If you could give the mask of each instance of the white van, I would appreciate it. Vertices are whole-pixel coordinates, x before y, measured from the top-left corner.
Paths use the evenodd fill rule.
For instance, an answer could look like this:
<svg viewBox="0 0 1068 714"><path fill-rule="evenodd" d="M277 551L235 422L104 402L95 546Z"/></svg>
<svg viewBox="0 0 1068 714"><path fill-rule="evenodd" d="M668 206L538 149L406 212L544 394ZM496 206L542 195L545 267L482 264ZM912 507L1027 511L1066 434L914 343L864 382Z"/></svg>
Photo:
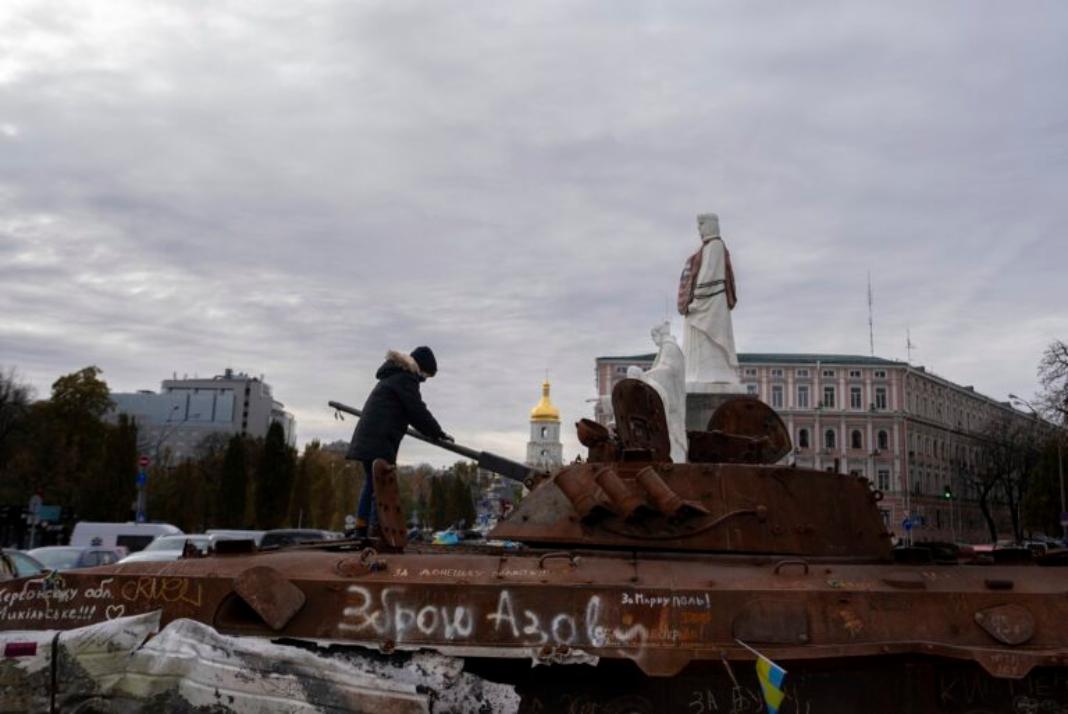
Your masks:
<svg viewBox="0 0 1068 714"><path fill-rule="evenodd" d="M207 529L205 534L216 536L220 539L235 540L253 540L258 547L263 538L266 531L262 530L236 529Z"/></svg>
<svg viewBox="0 0 1068 714"><path fill-rule="evenodd" d="M124 523L86 522L77 522L73 530L70 541L70 546L81 546L124 547L131 553L144 549L157 535L180 535L184 532L175 526L165 523L144 523L128 522Z"/></svg>

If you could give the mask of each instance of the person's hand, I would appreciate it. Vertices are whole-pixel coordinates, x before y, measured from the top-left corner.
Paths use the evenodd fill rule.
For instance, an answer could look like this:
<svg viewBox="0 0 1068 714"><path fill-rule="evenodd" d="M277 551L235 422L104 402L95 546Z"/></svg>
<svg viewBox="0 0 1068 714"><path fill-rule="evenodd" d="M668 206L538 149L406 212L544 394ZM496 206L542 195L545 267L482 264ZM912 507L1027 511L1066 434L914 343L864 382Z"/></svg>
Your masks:
<svg viewBox="0 0 1068 714"><path fill-rule="evenodd" d="M455 439L449 434L443 432L439 439L441 441L452 443L455 443Z"/></svg>

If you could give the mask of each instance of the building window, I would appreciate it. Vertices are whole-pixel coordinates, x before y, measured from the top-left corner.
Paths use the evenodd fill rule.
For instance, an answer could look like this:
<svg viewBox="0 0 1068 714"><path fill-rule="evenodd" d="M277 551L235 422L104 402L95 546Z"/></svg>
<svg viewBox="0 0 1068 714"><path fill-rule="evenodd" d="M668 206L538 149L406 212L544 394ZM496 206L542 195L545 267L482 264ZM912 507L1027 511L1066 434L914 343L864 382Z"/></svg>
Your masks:
<svg viewBox="0 0 1068 714"><path fill-rule="evenodd" d="M875 370L873 374L874 378L879 379L886 379L888 373L884 370Z"/></svg>
<svg viewBox="0 0 1068 714"><path fill-rule="evenodd" d="M890 473L889 469L880 468L877 472L877 489L884 492L889 491L890 487Z"/></svg>
<svg viewBox="0 0 1068 714"><path fill-rule="evenodd" d="M625 366L616 366L615 369L615 373L618 374L623 374L625 375L627 371L627 367Z"/></svg>
<svg viewBox="0 0 1068 714"><path fill-rule="evenodd" d="M802 428L798 430L798 447L803 449L807 449L810 445L809 438L809 432L807 428Z"/></svg>
<svg viewBox="0 0 1068 714"><path fill-rule="evenodd" d="M860 386L852 386L850 389L850 408L857 410L862 409L862 391Z"/></svg>
<svg viewBox="0 0 1068 714"><path fill-rule="evenodd" d="M771 406L778 409L784 407L783 390L783 385L773 385L771 388Z"/></svg>
<svg viewBox="0 0 1068 714"><path fill-rule="evenodd" d="M758 384L750 383L746 385L747 394L752 395L758 395Z"/></svg>
<svg viewBox="0 0 1068 714"><path fill-rule="evenodd" d="M855 370L851 369L849 372L849 377L852 379L858 379L862 377L861 370Z"/></svg>
<svg viewBox="0 0 1068 714"><path fill-rule="evenodd" d="M810 376L808 369L796 369L796 377L804 377L806 378Z"/></svg>
<svg viewBox="0 0 1068 714"><path fill-rule="evenodd" d="M825 378L831 378L835 377L835 370L831 369L823 369L821 375Z"/></svg>
<svg viewBox="0 0 1068 714"><path fill-rule="evenodd" d="M834 429L827 429L824 433L824 447L827 449L836 449L836 433Z"/></svg>
<svg viewBox="0 0 1068 714"><path fill-rule="evenodd" d="M836 404L835 393L835 387L831 386L824 386L822 406L826 408L835 408Z"/></svg>
<svg viewBox="0 0 1068 714"><path fill-rule="evenodd" d="M877 435L877 439L878 449L883 450L888 450L889 444L889 439L888 432L884 430L880 430Z"/></svg>
<svg viewBox="0 0 1068 714"><path fill-rule="evenodd" d="M780 368L771 369L770 373L772 377L776 377L781 378L784 376L784 370Z"/></svg>
<svg viewBox="0 0 1068 714"><path fill-rule="evenodd" d="M753 377L757 376L757 369L755 368L745 368L745 376L753 376Z"/></svg>
<svg viewBox="0 0 1068 714"><path fill-rule="evenodd" d="M875 408L878 410L887 410L887 391L885 387L875 387Z"/></svg>
<svg viewBox="0 0 1068 714"><path fill-rule="evenodd" d="M851 433L851 448L856 450L863 449L863 440L861 431L854 429Z"/></svg>
<svg viewBox="0 0 1068 714"><path fill-rule="evenodd" d="M809 389L808 385L799 385L797 388L797 407L805 409L809 408Z"/></svg>
<svg viewBox="0 0 1068 714"><path fill-rule="evenodd" d="M540 431L541 431L541 438L546 438L548 434L548 428L543 426Z"/></svg>

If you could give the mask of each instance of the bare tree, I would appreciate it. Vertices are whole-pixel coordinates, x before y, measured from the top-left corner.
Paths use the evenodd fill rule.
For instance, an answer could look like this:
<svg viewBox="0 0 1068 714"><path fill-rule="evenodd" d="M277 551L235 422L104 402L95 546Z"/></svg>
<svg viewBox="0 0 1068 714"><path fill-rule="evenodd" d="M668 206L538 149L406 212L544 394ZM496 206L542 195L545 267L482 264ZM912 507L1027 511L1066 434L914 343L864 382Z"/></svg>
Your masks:
<svg viewBox="0 0 1068 714"><path fill-rule="evenodd" d="M20 381L14 367L5 372L0 371L0 468L5 463L12 438L23 423L33 396L32 387Z"/></svg>
<svg viewBox="0 0 1068 714"><path fill-rule="evenodd" d="M976 460L971 468L962 470L961 476L966 485L975 492L980 511L987 525L991 543L996 543L998 538L997 522L993 516L993 507L997 498L1000 494L1001 482L1001 475L1006 465L1006 451L998 437L1001 432L1000 424L990 424L982 436Z"/></svg>
<svg viewBox="0 0 1068 714"><path fill-rule="evenodd" d="M1043 390L1039 399L1040 405L1047 418L1063 426L1068 424L1068 344L1057 339L1046 348L1038 367L1038 377Z"/></svg>

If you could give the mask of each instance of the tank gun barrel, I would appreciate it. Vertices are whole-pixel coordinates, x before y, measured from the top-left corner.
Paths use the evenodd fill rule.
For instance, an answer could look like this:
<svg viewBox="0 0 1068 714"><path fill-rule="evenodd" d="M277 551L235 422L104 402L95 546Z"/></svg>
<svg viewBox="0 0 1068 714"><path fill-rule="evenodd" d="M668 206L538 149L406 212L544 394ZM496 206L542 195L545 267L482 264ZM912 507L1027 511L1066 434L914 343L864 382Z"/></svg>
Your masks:
<svg viewBox="0 0 1068 714"><path fill-rule="evenodd" d="M526 465L489 452L481 451L452 442L433 439L409 427L405 432L412 437L446 450L459 454L477 462L478 466L511 479L521 482L530 487L545 474ZM359 417L363 416L360 409L335 401L328 401L329 406L340 412L344 412Z"/></svg>

